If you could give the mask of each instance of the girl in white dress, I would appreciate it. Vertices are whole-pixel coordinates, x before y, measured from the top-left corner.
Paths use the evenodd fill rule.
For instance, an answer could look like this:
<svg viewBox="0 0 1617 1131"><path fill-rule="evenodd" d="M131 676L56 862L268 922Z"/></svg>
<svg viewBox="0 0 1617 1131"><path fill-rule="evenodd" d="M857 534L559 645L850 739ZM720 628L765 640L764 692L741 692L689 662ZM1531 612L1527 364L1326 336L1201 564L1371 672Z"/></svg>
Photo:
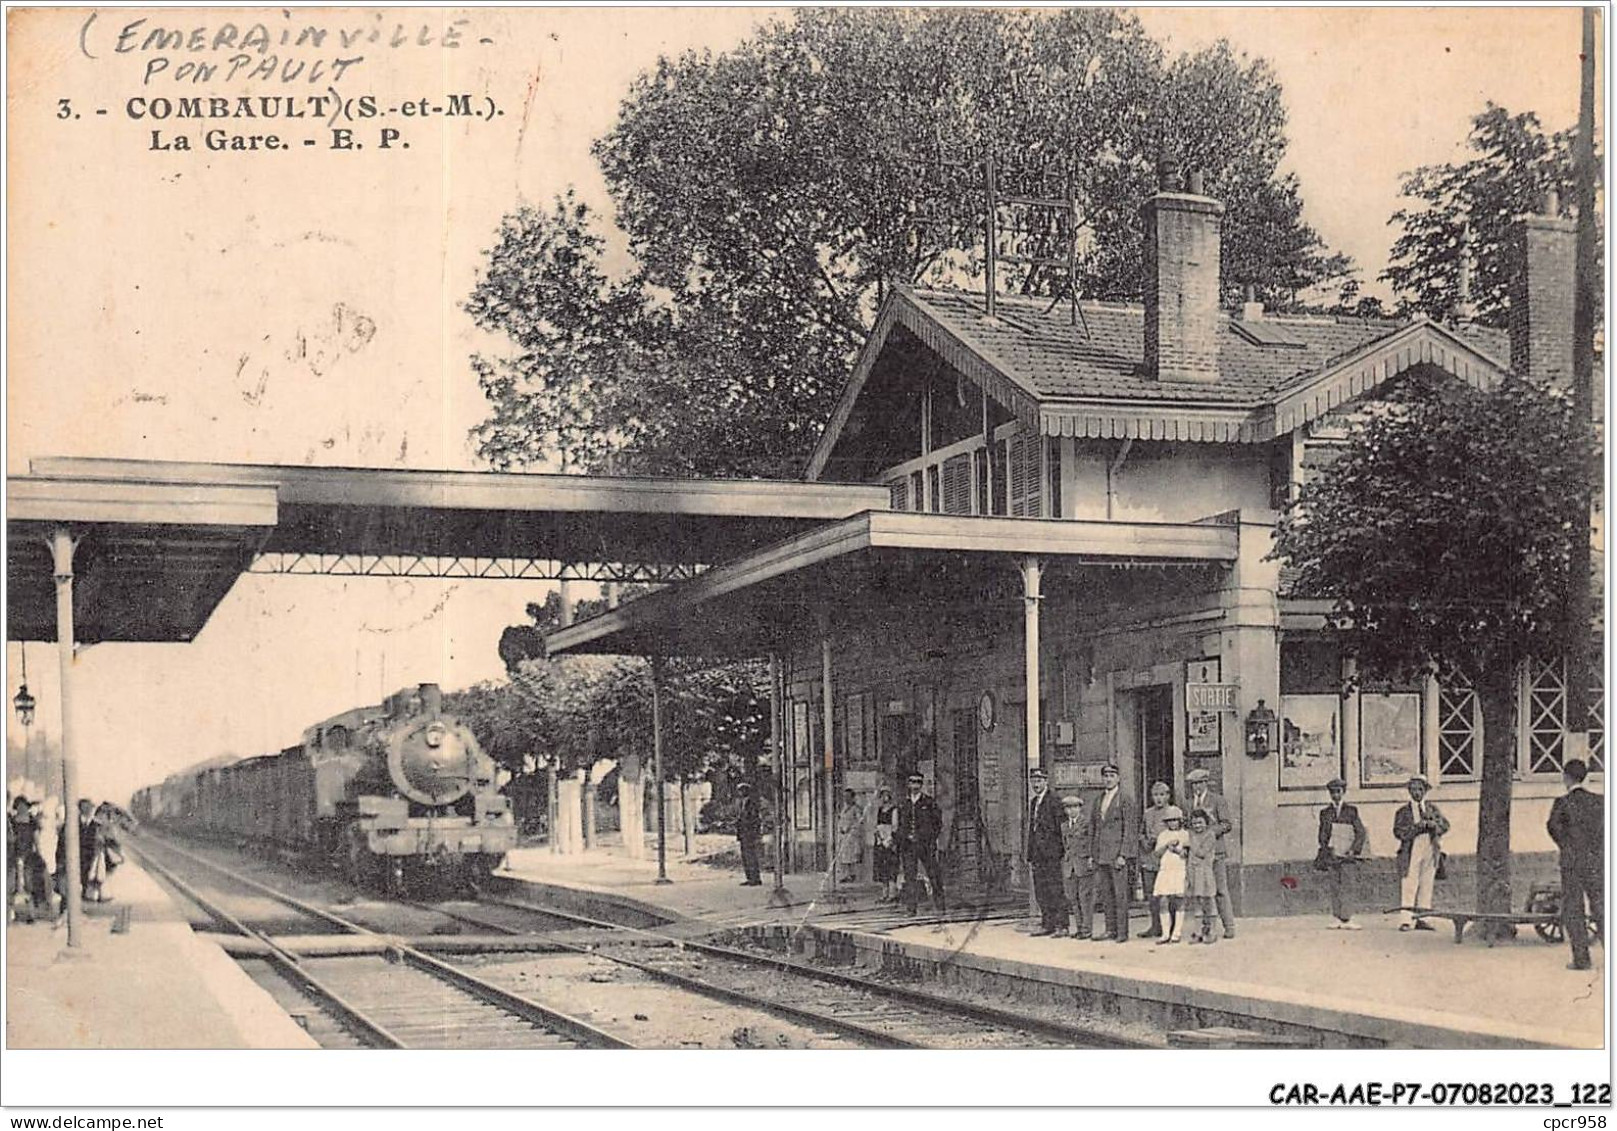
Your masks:
<svg viewBox="0 0 1617 1131"><path fill-rule="evenodd" d="M1185 891L1186 869L1185 857L1189 850L1190 836L1183 828L1183 813L1178 807L1169 805L1161 814L1165 827L1158 837L1153 851L1159 865L1152 895L1159 900L1158 923L1160 935L1158 945L1180 941L1182 928L1179 915Z"/></svg>

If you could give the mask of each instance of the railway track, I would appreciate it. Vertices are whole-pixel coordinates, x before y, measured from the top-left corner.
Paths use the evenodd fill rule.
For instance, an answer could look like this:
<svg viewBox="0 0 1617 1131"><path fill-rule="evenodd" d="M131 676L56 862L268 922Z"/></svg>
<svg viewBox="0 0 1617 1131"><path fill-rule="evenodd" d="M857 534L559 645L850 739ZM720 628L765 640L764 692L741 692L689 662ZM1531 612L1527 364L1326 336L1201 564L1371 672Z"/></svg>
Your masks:
<svg viewBox="0 0 1617 1131"><path fill-rule="evenodd" d="M1114 1048L1158 1047L1085 1028L1045 1020L841 972L810 967L786 959L681 938L652 929L624 926L536 904L484 895L473 912L442 904L418 904L490 933L524 934L521 920L513 924L509 912L589 930L596 936L575 949L631 967L653 978L718 999L760 1007L800 1023L827 1027L878 1047L941 1049Z"/></svg>
<svg viewBox="0 0 1617 1131"><path fill-rule="evenodd" d="M226 930L258 942L264 957L250 960L249 973L272 971L281 981L281 993L267 987L324 1047L419 1048L633 1048L633 1044L572 1016L494 984L414 948L389 941L382 953L312 958L298 955L226 905L245 891L300 913L328 933L332 926L356 936L375 936L369 929L168 843L157 854L145 840L135 845L146 867ZM170 852L216 876L205 893L157 856Z"/></svg>

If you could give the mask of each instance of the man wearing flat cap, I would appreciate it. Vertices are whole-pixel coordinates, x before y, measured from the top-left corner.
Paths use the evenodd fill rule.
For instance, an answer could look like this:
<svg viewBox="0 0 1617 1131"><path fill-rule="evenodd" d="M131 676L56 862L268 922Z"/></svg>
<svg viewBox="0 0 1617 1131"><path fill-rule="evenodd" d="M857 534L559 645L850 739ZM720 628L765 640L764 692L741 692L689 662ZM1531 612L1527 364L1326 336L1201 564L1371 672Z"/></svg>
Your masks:
<svg viewBox="0 0 1617 1131"><path fill-rule="evenodd" d="M1235 937L1235 926L1227 867L1227 836L1234 828L1228 804L1222 794L1212 790L1209 785L1211 775L1207 769L1198 767L1187 774L1185 779L1190 791L1186 810L1192 813L1201 809L1209 815L1211 831L1216 835L1213 868L1216 886L1216 903L1223 930L1223 938L1230 939Z"/></svg>
<svg viewBox="0 0 1617 1131"><path fill-rule="evenodd" d="M1025 856L1030 865L1035 896L1040 911L1041 925L1034 935L1051 935L1066 929L1067 909L1063 884L1062 867L1064 848L1062 829L1064 813L1060 800L1049 793L1045 771L1035 768L1029 773L1030 797L1025 842Z"/></svg>
<svg viewBox="0 0 1617 1131"><path fill-rule="evenodd" d="M1396 811L1392 833L1398 842L1397 860L1401 879L1400 906L1404 909L1399 931L1434 930L1431 924L1417 918L1414 911L1432 909L1433 891L1441 850L1441 837L1449 831L1449 824L1435 804L1425 799L1431 786L1424 776L1417 774L1408 779L1407 787L1411 800Z"/></svg>
<svg viewBox="0 0 1617 1131"><path fill-rule="evenodd" d="M1348 784L1339 777L1326 784L1330 802L1319 812L1318 851L1315 867L1326 874L1332 915L1331 929L1355 931L1362 929L1353 920L1346 893L1347 881L1346 868L1361 859L1366 846L1367 831L1355 806L1344 801Z"/></svg>

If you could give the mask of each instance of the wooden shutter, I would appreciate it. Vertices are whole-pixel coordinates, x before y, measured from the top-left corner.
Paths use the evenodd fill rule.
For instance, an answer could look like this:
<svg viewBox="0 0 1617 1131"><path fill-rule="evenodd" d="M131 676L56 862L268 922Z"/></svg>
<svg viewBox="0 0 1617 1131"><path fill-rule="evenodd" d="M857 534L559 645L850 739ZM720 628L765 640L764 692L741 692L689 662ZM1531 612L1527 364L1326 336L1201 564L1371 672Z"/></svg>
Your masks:
<svg viewBox="0 0 1617 1131"><path fill-rule="evenodd" d="M971 514L971 457L969 453L963 453L947 459L943 464L942 483L943 512L949 514Z"/></svg>

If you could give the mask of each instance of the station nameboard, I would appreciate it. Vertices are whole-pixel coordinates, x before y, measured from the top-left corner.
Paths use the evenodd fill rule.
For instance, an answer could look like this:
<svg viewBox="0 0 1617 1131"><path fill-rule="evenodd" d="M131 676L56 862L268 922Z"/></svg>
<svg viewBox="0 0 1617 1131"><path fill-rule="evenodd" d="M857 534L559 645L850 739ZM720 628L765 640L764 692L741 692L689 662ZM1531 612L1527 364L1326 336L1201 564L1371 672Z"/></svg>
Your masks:
<svg viewBox="0 0 1617 1131"><path fill-rule="evenodd" d="M1187 683L1185 687L1187 711L1236 711L1239 685L1231 683Z"/></svg>

